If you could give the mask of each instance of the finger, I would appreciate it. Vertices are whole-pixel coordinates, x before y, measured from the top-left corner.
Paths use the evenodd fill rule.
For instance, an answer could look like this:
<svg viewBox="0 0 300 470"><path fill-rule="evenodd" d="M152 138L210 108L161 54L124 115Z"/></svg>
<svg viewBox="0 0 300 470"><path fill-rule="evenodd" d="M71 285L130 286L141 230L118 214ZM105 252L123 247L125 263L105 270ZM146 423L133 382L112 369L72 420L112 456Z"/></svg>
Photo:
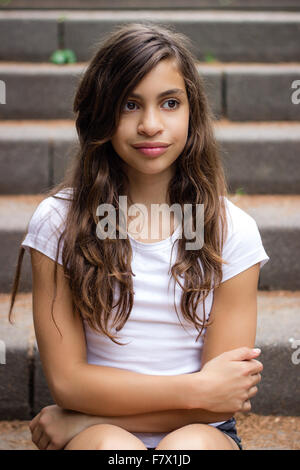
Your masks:
<svg viewBox="0 0 300 470"><path fill-rule="evenodd" d="M58 450L58 448L54 446L52 442L50 440L45 450Z"/></svg>
<svg viewBox="0 0 300 470"><path fill-rule="evenodd" d="M251 409L251 405L250 400L247 400L243 403L241 411L246 412L250 411Z"/></svg>
<svg viewBox="0 0 300 470"><path fill-rule="evenodd" d="M42 431L41 427L37 425L34 429L32 433L32 439L33 443L37 445L38 447L38 443L40 439L42 436L43 431Z"/></svg>
<svg viewBox="0 0 300 470"><path fill-rule="evenodd" d="M248 397L250 398L254 397L257 393L258 391L258 387L255 386L251 387L248 391Z"/></svg>
<svg viewBox="0 0 300 470"><path fill-rule="evenodd" d="M257 374L253 374L252 377L252 381L253 379L252 385L255 385L259 383L260 381L261 383L261 374L259 373Z"/></svg>
<svg viewBox="0 0 300 470"><path fill-rule="evenodd" d="M253 359L247 362L251 363L249 364L251 365L250 370L251 375L261 372L263 369L263 365L260 361Z"/></svg>
<svg viewBox="0 0 300 470"><path fill-rule="evenodd" d="M40 414L39 412L34 418L30 421L29 426L30 431L32 432L38 423L39 422Z"/></svg>
<svg viewBox="0 0 300 470"><path fill-rule="evenodd" d="M50 442L50 440L48 436L44 433L43 433L38 443L38 446L40 450L46 450L47 447Z"/></svg>
<svg viewBox="0 0 300 470"><path fill-rule="evenodd" d="M224 353L228 358L230 360L242 361L246 360L250 360L255 357L259 355L261 351L258 348L254 349L244 346L246 347L242 347L232 350L228 351Z"/></svg>

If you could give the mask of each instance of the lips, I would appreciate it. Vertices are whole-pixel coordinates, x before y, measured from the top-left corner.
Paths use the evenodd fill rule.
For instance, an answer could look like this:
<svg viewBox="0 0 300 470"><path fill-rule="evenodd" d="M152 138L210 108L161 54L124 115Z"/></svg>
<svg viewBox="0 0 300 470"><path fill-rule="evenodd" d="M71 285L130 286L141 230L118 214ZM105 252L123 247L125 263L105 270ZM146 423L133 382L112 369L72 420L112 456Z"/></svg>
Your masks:
<svg viewBox="0 0 300 470"><path fill-rule="evenodd" d="M157 148L168 147L170 144L163 142L143 142L132 145L135 148Z"/></svg>
<svg viewBox="0 0 300 470"><path fill-rule="evenodd" d="M141 153L150 157L155 157L160 155L164 153L168 150L168 146L164 146L166 147L140 147L135 150L139 151Z"/></svg>
<svg viewBox="0 0 300 470"><path fill-rule="evenodd" d="M165 143L165 142L144 142L133 145L134 148L145 155L152 157L158 156L166 152L170 144Z"/></svg>

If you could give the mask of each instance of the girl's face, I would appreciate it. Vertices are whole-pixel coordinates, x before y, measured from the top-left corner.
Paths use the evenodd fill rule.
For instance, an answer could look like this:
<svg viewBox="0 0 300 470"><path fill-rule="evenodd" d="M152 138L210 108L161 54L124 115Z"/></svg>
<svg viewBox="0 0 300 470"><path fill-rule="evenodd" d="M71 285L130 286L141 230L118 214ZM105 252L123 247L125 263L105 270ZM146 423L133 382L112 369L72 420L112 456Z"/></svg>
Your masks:
<svg viewBox="0 0 300 470"><path fill-rule="evenodd" d="M130 95L123 109L118 127L111 140L113 147L130 171L135 175L143 173L148 175L171 171L172 165L184 149L187 140L189 121L189 103L183 78L174 59L166 59L159 62L139 83ZM135 148L141 145L154 145L154 149Z"/></svg>

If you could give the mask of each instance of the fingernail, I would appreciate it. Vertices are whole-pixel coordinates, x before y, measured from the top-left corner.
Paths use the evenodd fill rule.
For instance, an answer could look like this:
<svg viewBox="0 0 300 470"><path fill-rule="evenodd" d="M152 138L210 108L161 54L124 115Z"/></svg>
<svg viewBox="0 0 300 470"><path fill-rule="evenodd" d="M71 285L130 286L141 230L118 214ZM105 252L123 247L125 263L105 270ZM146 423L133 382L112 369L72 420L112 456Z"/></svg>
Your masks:
<svg viewBox="0 0 300 470"><path fill-rule="evenodd" d="M261 353L261 349L257 348L255 348L254 347L253 352L257 353Z"/></svg>

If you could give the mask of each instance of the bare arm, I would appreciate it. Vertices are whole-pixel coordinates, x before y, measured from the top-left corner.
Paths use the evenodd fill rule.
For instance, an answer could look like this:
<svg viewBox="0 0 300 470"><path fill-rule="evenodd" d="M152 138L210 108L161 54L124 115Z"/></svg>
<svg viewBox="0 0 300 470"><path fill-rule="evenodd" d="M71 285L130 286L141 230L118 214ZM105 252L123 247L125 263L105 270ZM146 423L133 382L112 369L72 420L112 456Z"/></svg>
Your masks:
<svg viewBox="0 0 300 470"><path fill-rule="evenodd" d="M214 290L214 299L210 315L213 322L206 331L202 356L202 367L211 359L226 351L245 346L252 348L255 343L257 316L257 289L259 274L259 263L246 270L221 284L219 288ZM203 409L182 410L177 409L130 416L108 417L102 418L102 422L118 425L131 432L168 432L191 423L209 423L229 420L235 413L224 413L214 412Z"/></svg>
<svg viewBox="0 0 300 470"><path fill-rule="evenodd" d="M253 348L255 344L257 320L257 293L259 274L259 262L244 271L221 284L220 287L214 290L214 298L210 316L213 322L207 329L204 342L202 357L202 368L210 360L226 351L232 350L244 346Z"/></svg>
<svg viewBox="0 0 300 470"><path fill-rule="evenodd" d="M63 408L74 410L93 415L110 416L130 415L170 409L184 409L186 405L187 390L185 386L185 375L167 376L144 375L123 369L88 364L86 358L86 347L84 330L81 318L75 314L70 290L61 265L58 266L57 277L57 296L54 304L53 315L62 337L56 327L51 316L51 306L54 290L54 284L53 275L55 264L53 260L36 250L31 249L31 254L33 278L33 314L35 331L40 355L44 371L50 391L57 404Z"/></svg>

